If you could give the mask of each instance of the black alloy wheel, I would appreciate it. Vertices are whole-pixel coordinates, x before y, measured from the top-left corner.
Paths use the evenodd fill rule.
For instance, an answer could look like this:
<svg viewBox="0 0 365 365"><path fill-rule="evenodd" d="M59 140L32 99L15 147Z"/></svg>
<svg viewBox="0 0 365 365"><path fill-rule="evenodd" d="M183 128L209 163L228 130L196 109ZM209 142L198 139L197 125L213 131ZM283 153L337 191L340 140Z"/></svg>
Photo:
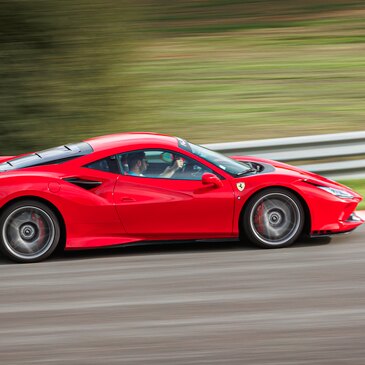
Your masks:
<svg viewBox="0 0 365 365"><path fill-rule="evenodd" d="M17 262L28 263L41 261L51 255L56 248L60 240L60 225L57 217L53 211L47 205L37 201L29 200L25 200L16 202L5 209L0 218L0 249L7 257Z"/></svg>
<svg viewBox="0 0 365 365"><path fill-rule="evenodd" d="M243 216L243 233L251 242L260 247L267 248L279 248L286 247L294 243L298 238L302 232L304 224L305 218L304 210L300 201L295 194L286 189L276 188L271 188L262 191L253 196L249 201Z"/></svg>

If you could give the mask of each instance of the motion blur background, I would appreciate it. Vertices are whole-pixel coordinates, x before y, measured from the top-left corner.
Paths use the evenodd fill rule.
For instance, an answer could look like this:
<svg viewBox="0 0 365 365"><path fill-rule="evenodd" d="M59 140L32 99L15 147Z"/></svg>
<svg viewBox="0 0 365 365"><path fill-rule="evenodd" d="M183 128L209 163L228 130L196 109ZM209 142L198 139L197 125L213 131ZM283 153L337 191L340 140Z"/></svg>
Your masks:
<svg viewBox="0 0 365 365"><path fill-rule="evenodd" d="M22 153L102 134L133 130L153 131L178 135L197 143L219 142L364 129L365 103L365 6L363 1L327 0L292 1L288 0L189 0L185 1L151 0L72 0L54 1L0 0L0 154L5 155Z"/></svg>
<svg viewBox="0 0 365 365"><path fill-rule="evenodd" d="M125 131L151 131L177 135L197 143L220 142L364 130L365 104L365 1L347 0L75 0L0 0L0 155L13 155L76 141L92 136ZM176 364L242 364L243 359L249 364L362 364L364 359L365 294L363 228L348 237L335 237L332 242L305 242L286 250L259 251L236 243L168 248L133 248L108 252L73 253L36 265L12 265L1 258L0 364ZM347 183L365 195L364 180Z"/></svg>

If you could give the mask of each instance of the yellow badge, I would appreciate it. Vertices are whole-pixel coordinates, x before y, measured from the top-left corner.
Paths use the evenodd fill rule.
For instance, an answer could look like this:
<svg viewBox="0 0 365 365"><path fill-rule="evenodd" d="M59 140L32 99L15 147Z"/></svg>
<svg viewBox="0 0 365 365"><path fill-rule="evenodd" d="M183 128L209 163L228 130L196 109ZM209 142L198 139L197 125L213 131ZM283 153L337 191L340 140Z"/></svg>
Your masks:
<svg viewBox="0 0 365 365"><path fill-rule="evenodd" d="M245 188L245 183L241 182L237 183L237 188L239 191L243 191Z"/></svg>

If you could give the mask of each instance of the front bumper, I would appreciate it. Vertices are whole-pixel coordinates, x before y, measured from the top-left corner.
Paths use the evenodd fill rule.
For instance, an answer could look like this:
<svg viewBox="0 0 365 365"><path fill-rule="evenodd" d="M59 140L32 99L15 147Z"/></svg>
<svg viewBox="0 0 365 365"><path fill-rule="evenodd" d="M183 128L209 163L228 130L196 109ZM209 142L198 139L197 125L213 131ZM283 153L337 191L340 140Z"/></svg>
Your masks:
<svg viewBox="0 0 365 365"><path fill-rule="evenodd" d="M363 224L365 222L363 218L359 216L356 212L352 212L345 221L340 219L336 223L332 224L328 224L321 229L311 231L311 236L315 237L318 236L328 236L343 233L347 233L352 231Z"/></svg>

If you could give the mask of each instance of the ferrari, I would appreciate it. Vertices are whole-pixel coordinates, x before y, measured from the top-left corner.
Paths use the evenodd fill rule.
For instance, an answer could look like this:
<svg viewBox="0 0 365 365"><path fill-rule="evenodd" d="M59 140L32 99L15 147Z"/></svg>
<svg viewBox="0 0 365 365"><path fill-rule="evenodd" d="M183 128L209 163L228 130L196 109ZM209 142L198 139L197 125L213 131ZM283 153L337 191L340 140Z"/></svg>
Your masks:
<svg viewBox="0 0 365 365"><path fill-rule="evenodd" d="M262 248L280 248L290 246L301 236L325 236L352 231L364 222L356 213L356 208L362 197L347 187L320 176L283 163L265 159L243 156L228 157L177 137L150 133L122 133L90 139L24 155L0 157L0 248L3 255L17 262L28 263L44 260L58 248L69 250L98 248L153 241L193 241L215 239L237 239L250 242Z"/></svg>

